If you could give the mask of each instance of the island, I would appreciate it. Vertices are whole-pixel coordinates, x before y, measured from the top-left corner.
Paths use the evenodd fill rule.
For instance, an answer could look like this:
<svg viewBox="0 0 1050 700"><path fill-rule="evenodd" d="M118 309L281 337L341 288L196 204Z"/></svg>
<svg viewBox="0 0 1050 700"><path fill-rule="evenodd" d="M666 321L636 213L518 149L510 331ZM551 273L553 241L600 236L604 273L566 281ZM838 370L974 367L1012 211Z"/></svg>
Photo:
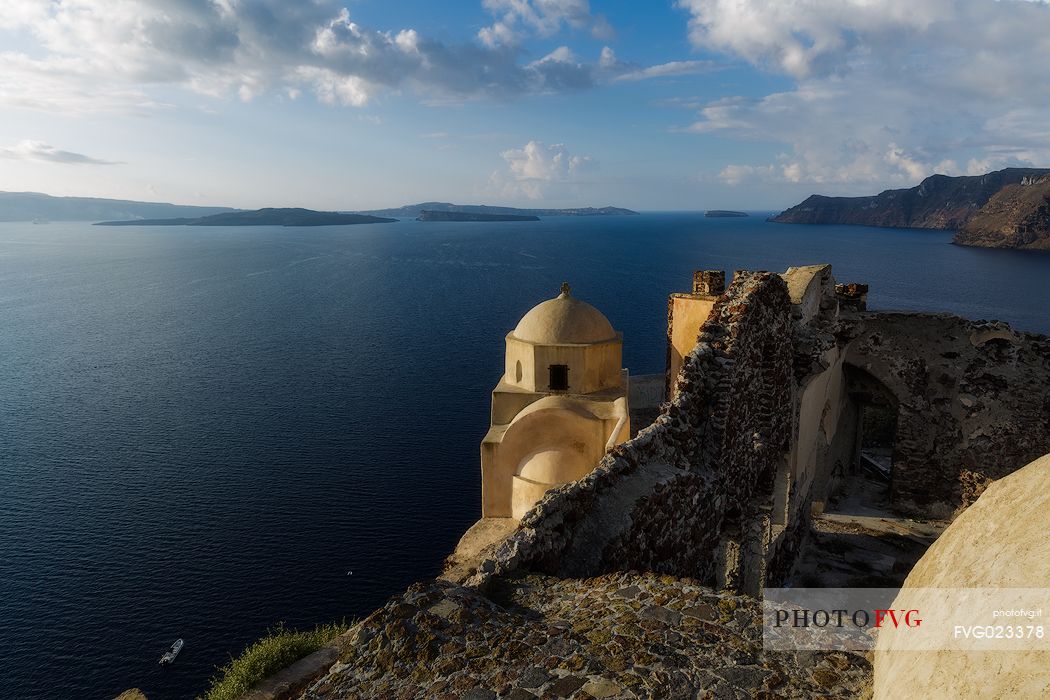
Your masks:
<svg viewBox="0 0 1050 700"><path fill-rule="evenodd" d="M195 218L138 219L98 222L94 225L111 226L282 226L293 227L347 225L371 223L396 223L396 219L366 215L317 211L301 208L264 208L252 211L236 211Z"/></svg>
<svg viewBox="0 0 1050 700"><path fill-rule="evenodd" d="M539 217L532 215L490 214L456 211L438 211L422 210L416 220L421 221L444 222L473 222L540 221Z"/></svg>
<svg viewBox="0 0 1050 700"><path fill-rule="evenodd" d="M750 215L745 212L734 211L730 210L707 210L705 213L705 217L712 218L724 218L747 217Z"/></svg>
<svg viewBox="0 0 1050 700"><path fill-rule="evenodd" d="M101 225L235 226L266 225L309 226L383 222L393 219L420 217L423 211L526 217L577 216L634 216L639 212L614 206L535 209L482 205L462 205L443 202L426 202L387 209L323 212L299 208L268 208L250 211L227 207L215 207L84 197L56 197L42 193L24 192L0 192L0 221L46 222L51 221L84 221L97 222ZM210 218L218 214L230 214L224 218ZM478 218L470 221L496 220Z"/></svg>
<svg viewBox="0 0 1050 700"><path fill-rule="evenodd" d="M913 188L884 191L876 196L856 197L831 197L814 195L769 220L780 223L829 224L849 224L882 227L931 229L958 231L952 242L962 245L1027 249L1050 249L1050 224L1047 213L1050 202L1050 169L1024 168L1007 168L978 176L958 176L932 175Z"/></svg>
<svg viewBox="0 0 1050 700"><path fill-rule="evenodd" d="M554 209L525 209L509 207L482 205L462 205L443 202L425 202L389 209L369 210L359 211L355 213L378 216L404 218L417 218L424 212L448 212L478 214L546 217L555 216L623 216L638 215L638 212L622 208L609 206L597 208L589 207Z"/></svg>
<svg viewBox="0 0 1050 700"><path fill-rule="evenodd" d="M0 221L10 222L87 221L181 217L201 217L236 210L228 207L213 207L86 197L59 197L33 192L0 192Z"/></svg>

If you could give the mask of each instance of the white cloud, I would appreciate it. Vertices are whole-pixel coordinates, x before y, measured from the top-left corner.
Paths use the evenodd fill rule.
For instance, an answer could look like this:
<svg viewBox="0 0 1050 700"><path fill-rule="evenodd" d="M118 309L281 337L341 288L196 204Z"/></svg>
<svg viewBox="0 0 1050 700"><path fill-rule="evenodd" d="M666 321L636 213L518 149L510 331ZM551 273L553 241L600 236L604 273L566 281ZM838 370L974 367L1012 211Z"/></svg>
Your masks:
<svg viewBox="0 0 1050 700"><path fill-rule="evenodd" d="M544 37L551 37L565 27L577 30L588 30L594 38L609 39L615 33L604 16L591 14L588 0L483 0L482 5L498 19L491 25L478 31L478 38L487 46L515 45L521 42L527 34L535 34Z"/></svg>
<svg viewBox="0 0 1050 700"><path fill-rule="evenodd" d="M717 65L711 61L688 60L690 61L676 61L628 71L617 76L614 80L619 81L635 81L653 78L671 77L685 75L691 75L709 72L717 69Z"/></svg>
<svg viewBox="0 0 1050 700"><path fill-rule="evenodd" d="M1044 117L1050 107L1050 85L1045 78L1045 66L1050 64L1050 5L1030 2L965 0L681 0L677 4L690 12L690 39L698 49L728 54L761 68L794 78L795 88L756 99L737 97L706 102L699 110L699 119L685 130L781 144L787 149L774 162L723 170L723 181L774 180L783 182L856 183L857 190L875 184L911 184L935 171L958 174L1017 164L1050 164L1050 139Z"/></svg>
<svg viewBox="0 0 1050 700"><path fill-rule="evenodd" d="M495 171L491 178L491 182L500 193L507 196L523 196L533 200L543 198L551 186L560 186L576 181L579 175L595 164L590 157L571 154L563 143L547 145L534 139L520 148L507 150L500 154L507 166L506 171Z"/></svg>
<svg viewBox="0 0 1050 700"><path fill-rule="evenodd" d="M731 164L725 167L719 175L719 178L726 183L732 185L737 185L743 182L756 179L767 180L772 179L776 179L777 175L776 170L773 165L759 166Z"/></svg>
<svg viewBox="0 0 1050 700"><path fill-rule="evenodd" d="M24 140L10 147L0 147L0 158L19 160L27 160L77 165L114 165L116 161L109 161L95 158L79 153L57 149L53 146L42 142L30 140Z"/></svg>
<svg viewBox="0 0 1050 700"><path fill-rule="evenodd" d="M460 101L482 97L508 99L530 94L588 89L624 74L647 70L627 63L580 60L564 47L538 61L522 62L523 50L509 35L483 43L450 44L426 37L411 27L384 32L359 25L338 0L285 1L279 0L5 0L0 5L0 26L36 44L30 52L0 51L0 105L73 111L154 109L161 105L150 95L159 86L176 85L205 95L252 100L269 90L293 100L307 90L323 102L361 107L387 91L411 90L431 102ZM591 12L586 0L487 0L486 7L501 18L493 27L504 23L511 34L522 31L548 36L565 26L598 31L607 24Z"/></svg>

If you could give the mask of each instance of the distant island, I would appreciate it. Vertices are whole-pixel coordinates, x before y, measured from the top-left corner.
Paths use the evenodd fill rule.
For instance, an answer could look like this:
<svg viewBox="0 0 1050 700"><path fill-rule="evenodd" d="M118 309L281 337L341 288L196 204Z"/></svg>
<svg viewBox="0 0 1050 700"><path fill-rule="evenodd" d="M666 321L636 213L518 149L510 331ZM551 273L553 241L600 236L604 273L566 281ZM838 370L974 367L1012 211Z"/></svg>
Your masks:
<svg viewBox="0 0 1050 700"><path fill-rule="evenodd" d="M705 213L705 217L712 218L748 217L750 215L745 212L743 212L728 210L707 210Z"/></svg>
<svg viewBox="0 0 1050 700"><path fill-rule="evenodd" d="M293 212L311 212L305 209L262 209L254 212L228 207L210 207L87 197L59 197L33 192L0 192L0 221L18 222L83 221L99 222L105 225L194 225L198 226L271 225L305 226L310 225L334 225L339 222L332 220L324 223L285 223L258 212L288 212L289 221L298 219ZM345 219L341 223L367 223L392 218L418 218L423 211L534 217L557 216L613 216L638 215L635 211L611 206L556 209L522 209L510 207L479 205L462 205L440 202L427 202L390 209L355 211L313 212L307 218L314 222L323 221L317 215L371 217L371 219ZM244 223L232 223L225 220L201 221L207 217L223 213L237 214ZM486 219L469 219L479 222Z"/></svg>
<svg viewBox="0 0 1050 700"><path fill-rule="evenodd" d="M932 175L915 187L885 191L875 196L859 197L831 197L814 195L769 220L782 223L828 224L850 224L883 227L955 230L954 244L1025 249L1049 249L1050 243L1050 169L1008 168L979 176L958 176Z"/></svg>
<svg viewBox="0 0 1050 700"><path fill-rule="evenodd" d="M139 219L98 222L94 225L111 226L260 226L266 225L295 227L361 224L368 223L392 223L397 219L365 215L334 212L323 212L300 208L265 208L252 211L236 211L195 218Z"/></svg>
<svg viewBox="0 0 1050 700"><path fill-rule="evenodd" d="M638 212L627 209L609 206L598 208L590 207L558 209L525 209L508 207L481 205L462 205L440 202L427 202L390 209L364 210L355 213L378 216L402 218L417 218L425 211L433 213L442 212L493 215L532 216L536 217L553 216L611 216L638 215Z"/></svg>
<svg viewBox="0 0 1050 700"><path fill-rule="evenodd" d="M179 217L201 217L219 213L237 211L228 207L208 207L85 197L57 197L41 193L29 192L0 192L0 221L87 221Z"/></svg>
<svg viewBox="0 0 1050 700"><path fill-rule="evenodd" d="M513 221L540 221L539 217L532 215L498 214L479 213L458 211L437 211L423 210L416 219L420 221L449 222L490 222Z"/></svg>

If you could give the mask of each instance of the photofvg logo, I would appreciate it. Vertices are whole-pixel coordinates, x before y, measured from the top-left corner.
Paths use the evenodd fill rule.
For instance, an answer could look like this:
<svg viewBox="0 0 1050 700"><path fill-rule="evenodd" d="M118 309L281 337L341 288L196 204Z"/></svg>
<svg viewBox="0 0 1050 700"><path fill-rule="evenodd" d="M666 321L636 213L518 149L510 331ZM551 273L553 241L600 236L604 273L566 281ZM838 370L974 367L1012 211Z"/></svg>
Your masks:
<svg viewBox="0 0 1050 700"><path fill-rule="evenodd" d="M814 627L823 628L831 626L838 628L851 625L859 629L880 628L886 623L895 627L919 627L922 623L919 610L878 609L871 611L863 609L859 610L837 609L832 610L796 608L792 609L782 608L775 611L775 627L789 626L794 627Z"/></svg>
<svg viewBox="0 0 1050 700"><path fill-rule="evenodd" d="M896 589L884 588L858 589L798 589L765 589L763 603L763 644L768 650L831 650L864 651L876 648L890 650L955 650L966 651L1050 649L1050 638L1043 626L1043 610L1050 611L1050 589L949 589L935 588Z"/></svg>
<svg viewBox="0 0 1050 700"><path fill-rule="evenodd" d="M798 588L794 589L766 589L763 602L763 641L766 649L785 650L809 649L818 650L868 650L874 648L878 630L885 624L897 626L922 626L922 617L919 610L897 608L892 605L897 594L898 589L824 589Z"/></svg>

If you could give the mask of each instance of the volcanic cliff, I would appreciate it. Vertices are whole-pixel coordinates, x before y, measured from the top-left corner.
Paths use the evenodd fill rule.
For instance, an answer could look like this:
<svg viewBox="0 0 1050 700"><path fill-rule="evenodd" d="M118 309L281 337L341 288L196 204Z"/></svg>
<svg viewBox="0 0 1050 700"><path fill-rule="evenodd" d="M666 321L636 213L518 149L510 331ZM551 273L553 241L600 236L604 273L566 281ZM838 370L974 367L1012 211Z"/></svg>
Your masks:
<svg viewBox="0 0 1050 700"><path fill-rule="evenodd" d="M813 195L800 204L786 210L770 220L783 223L826 224L848 224L887 227L961 230L973 219L1001 192L1028 187L1050 175L1050 169L1008 168L983 175L952 177L938 174L929 177L916 187L885 191L875 196L859 197L832 197ZM1026 194L1022 199L1007 194L1008 200L996 205L997 214L979 227L980 235L958 237L956 243L1001 247L1032 247L1031 242L990 236L992 230L1014 232L1020 221L1015 221L1013 215L1028 211Z"/></svg>
<svg viewBox="0 0 1050 700"><path fill-rule="evenodd" d="M973 215L953 240L956 244L989 247L1032 249L1050 249L1050 175L1040 178L1024 178L1020 184L1007 185L992 197L982 209Z"/></svg>

